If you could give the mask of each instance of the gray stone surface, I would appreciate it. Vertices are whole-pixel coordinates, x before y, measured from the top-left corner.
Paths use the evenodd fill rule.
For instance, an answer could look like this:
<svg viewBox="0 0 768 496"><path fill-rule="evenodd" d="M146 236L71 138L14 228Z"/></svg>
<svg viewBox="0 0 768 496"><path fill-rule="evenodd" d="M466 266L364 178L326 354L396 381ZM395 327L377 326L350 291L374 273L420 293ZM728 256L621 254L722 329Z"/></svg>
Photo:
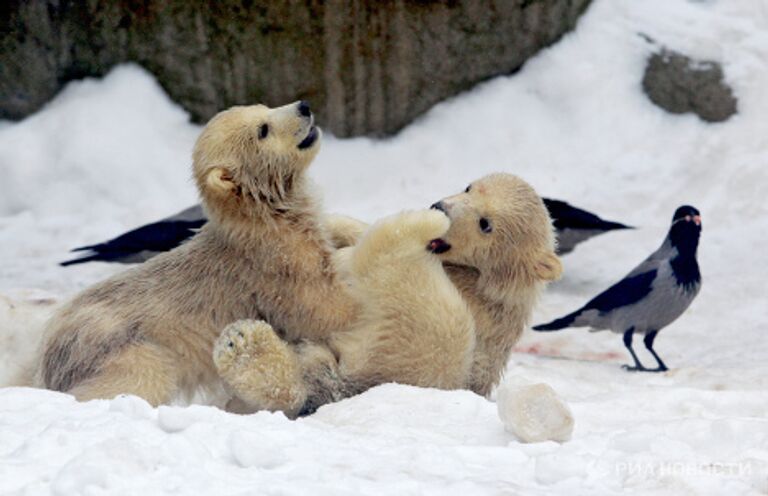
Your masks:
<svg viewBox="0 0 768 496"><path fill-rule="evenodd" d="M220 110L232 105L259 102L276 105L300 98L310 100L322 124L339 136L393 134L437 102L469 88L480 81L517 70L526 59L570 30L591 0L450 0L446 1L374 0L203 1L183 0L6 0L0 2L0 119L20 119L40 108L70 80L104 74L117 63L135 61L153 73L172 98L188 109L197 122L205 121Z"/></svg>
<svg viewBox="0 0 768 496"><path fill-rule="evenodd" d="M720 122L728 119L737 112L737 100L725 80L721 65L712 61L697 61L677 52L663 50L652 55L648 60L643 81L643 89L650 100L663 109L676 114L692 112L707 122Z"/></svg>

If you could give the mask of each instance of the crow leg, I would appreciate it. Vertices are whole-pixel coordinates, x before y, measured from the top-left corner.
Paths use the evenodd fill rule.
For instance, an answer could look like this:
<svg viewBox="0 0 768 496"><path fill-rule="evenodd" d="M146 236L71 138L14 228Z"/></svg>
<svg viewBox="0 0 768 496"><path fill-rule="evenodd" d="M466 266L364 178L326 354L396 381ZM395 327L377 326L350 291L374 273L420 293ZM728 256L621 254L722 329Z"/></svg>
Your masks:
<svg viewBox="0 0 768 496"><path fill-rule="evenodd" d="M623 341L626 347L630 353L634 361L635 366L623 365L623 368L628 371L647 371L647 369L641 364L636 355L632 347L632 340L634 331L634 327L632 327L626 331L623 336Z"/></svg>
<svg viewBox="0 0 768 496"><path fill-rule="evenodd" d="M644 338L644 342L647 349L653 356L657 360L658 366L656 369L651 369L648 371L660 372L667 371L668 367L664 363L653 349L653 344L658 331L654 330L646 334Z"/></svg>

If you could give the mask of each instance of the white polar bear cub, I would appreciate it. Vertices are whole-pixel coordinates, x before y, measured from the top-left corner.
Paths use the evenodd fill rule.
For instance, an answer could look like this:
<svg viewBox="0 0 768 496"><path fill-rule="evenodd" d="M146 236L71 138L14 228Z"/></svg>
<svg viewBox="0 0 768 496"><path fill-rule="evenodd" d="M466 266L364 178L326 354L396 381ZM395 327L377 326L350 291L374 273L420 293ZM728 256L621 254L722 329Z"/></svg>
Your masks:
<svg viewBox="0 0 768 496"><path fill-rule="evenodd" d="M390 382L445 389L467 388L472 364L475 342L474 319L462 296L448 277L439 258L430 251L430 242L445 235L450 225L448 217L442 212L434 210L404 212L375 223L356 245L339 250L333 255L337 274L348 284L352 296L359 300L362 311L351 329L336 333L332 337L332 346L339 358L340 372L351 388L360 391L381 383Z"/></svg>

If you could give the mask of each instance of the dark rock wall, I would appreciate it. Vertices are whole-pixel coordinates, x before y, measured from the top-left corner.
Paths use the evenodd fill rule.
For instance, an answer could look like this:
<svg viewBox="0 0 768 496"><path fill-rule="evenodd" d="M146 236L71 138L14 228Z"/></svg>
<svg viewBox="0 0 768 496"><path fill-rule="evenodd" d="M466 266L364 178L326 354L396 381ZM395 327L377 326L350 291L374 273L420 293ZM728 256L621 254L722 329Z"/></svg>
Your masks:
<svg viewBox="0 0 768 496"><path fill-rule="evenodd" d="M338 136L393 134L437 102L469 88L480 81L517 70L525 60L572 28L591 0L461 0L437 1L393 0L296 0L261 2L250 0L197 1L191 0L5 0L0 3L0 118L19 119L37 110L71 80L104 74L117 63L133 61L152 71L172 98L189 110L196 121L204 121L223 108L236 104L263 102L274 106L301 98L311 101L323 125Z"/></svg>

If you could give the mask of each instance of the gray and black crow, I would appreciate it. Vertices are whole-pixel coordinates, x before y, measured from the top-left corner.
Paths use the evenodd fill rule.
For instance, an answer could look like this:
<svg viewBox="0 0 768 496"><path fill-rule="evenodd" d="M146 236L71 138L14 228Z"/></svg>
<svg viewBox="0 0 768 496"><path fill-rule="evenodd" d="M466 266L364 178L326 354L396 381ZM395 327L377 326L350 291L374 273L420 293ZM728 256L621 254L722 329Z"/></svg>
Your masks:
<svg viewBox="0 0 768 496"><path fill-rule="evenodd" d="M701 288L701 277L696 257L701 229L701 215L695 207L681 206L675 211L669 232L660 248L633 270L623 279L600 294L576 311L549 323L532 327L537 331L555 331L570 327L590 327L594 330L610 330L617 333L623 333L623 340L634 361L634 366L625 366L626 370L660 372L668 369L652 347L658 332L678 318L689 306ZM644 345L657 361L658 365L656 369L647 369L639 361L632 347L633 333L644 334Z"/></svg>
<svg viewBox="0 0 768 496"><path fill-rule="evenodd" d="M631 229L632 227L616 222L606 221L587 211L575 207L563 201L543 198L543 202L548 210L557 234L557 254L562 255L571 252L578 244L598 235L612 230Z"/></svg>
<svg viewBox="0 0 768 496"><path fill-rule="evenodd" d="M157 222L140 227L103 243L81 247L71 250L75 252L88 251L83 257L63 262L59 265L65 266L93 261L101 261L125 263L141 263L162 252L170 250L178 246L196 233L207 221L201 206L196 205Z"/></svg>
<svg viewBox="0 0 768 496"><path fill-rule="evenodd" d="M90 251L83 257L63 262L59 265L65 266L94 261L126 263L141 263L164 251L168 251L180 245L199 230L208 221L201 207L196 205L170 217L135 229L108 241L99 244L77 248L71 251ZM594 236L611 230L632 228L619 223L606 221L591 213L559 200L543 199L553 221L558 240L557 253L562 255L573 250L576 245Z"/></svg>

